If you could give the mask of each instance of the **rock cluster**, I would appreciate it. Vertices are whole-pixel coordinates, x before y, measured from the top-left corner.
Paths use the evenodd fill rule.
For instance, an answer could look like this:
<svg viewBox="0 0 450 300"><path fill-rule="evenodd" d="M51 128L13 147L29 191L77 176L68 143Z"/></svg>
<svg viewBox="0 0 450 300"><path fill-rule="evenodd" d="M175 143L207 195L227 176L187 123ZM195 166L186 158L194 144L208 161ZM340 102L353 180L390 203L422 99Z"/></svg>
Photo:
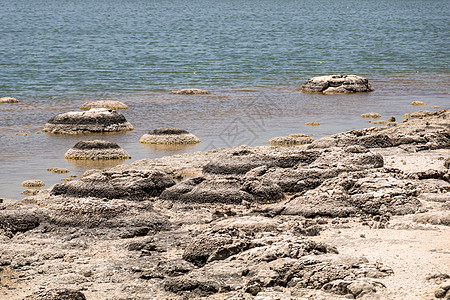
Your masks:
<svg viewBox="0 0 450 300"><path fill-rule="evenodd" d="M81 141L77 143L70 149L66 152L64 156L66 159L87 160L95 160L118 159L127 159L131 158L129 154L117 144L113 142L101 140L89 140L85 141Z"/></svg>
<svg viewBox="0 0 450 300"><path fill-rule="evenodd" d="M68 112L52 117L45 125L43 131L55 134L73 134L94 133L117 132L134 130L134 128L125 118L123 115L115 111L103 108L99 108L97 109L91 109L85 112Z"/></svg>
<svg viewBox="0 0 450 300"><path fill-rule="evenodd" d="M159 128L161 129L156 129L145 134L140 138L139 142L146 144L196 144L201 141L194 135L185 130L176 128Z"/></svg>
<svg viewBox="0 0 450 300"><path fill-rule="evenodd" d="M359 76L353 75L330 75L324 76L314 77L306 81L302 86L301 91L306 92L315 93L332 94L347 93L366 92L370 92L375 90L368 81L368 79Z"/></svg>
<svg viewBox="0 0 450 300"><path fill-rule="evenodd" d="M286 137L276 137L269 140L269 144L271 145L278 146L287 145L285 146L294 145L300 145L312 143L315 140L311 136L302 134L292 134Z"/></svg>
<svg viewBox="0 0 450 300"><path fill-rule="evenodd" d="M405 267L403 259L415 259L412 253L405 256L400 249L410 252L417 251L408 244L417 239L403 236L409 234L438 236L432 249L443 249L449 226L450 173L446 157L450 144L449 125L450 111L439 111L428 117L408 121L392 128L355 130L316 140L310 144L291 147L253 147L243 146L141 161L104 170L91 170L80 179L59 184L24 199L23 203L0 200L0 285L15 286L13 291L0 289L0 297L20 294L29 299L46 299L50 297L113 299L278 299L300 298L323 299L418 298L429 292L431 283L419 290L395 290L391 282L407 277L420 285L424 281L423 258L433 256L427 267L433 269L438 262L447 273L443 255L435 255L429 251L420 252L420 266L405 274L417 261ZM410 169L396 161L407 157L411 159L426 158L433 169ZM448 297L449 290L444 277L433 288L436 297ZM384 264L371 258L378 257L378 248L389 244L389 263ZM392 232L392 241L384 241L387 232Z"/></svg>

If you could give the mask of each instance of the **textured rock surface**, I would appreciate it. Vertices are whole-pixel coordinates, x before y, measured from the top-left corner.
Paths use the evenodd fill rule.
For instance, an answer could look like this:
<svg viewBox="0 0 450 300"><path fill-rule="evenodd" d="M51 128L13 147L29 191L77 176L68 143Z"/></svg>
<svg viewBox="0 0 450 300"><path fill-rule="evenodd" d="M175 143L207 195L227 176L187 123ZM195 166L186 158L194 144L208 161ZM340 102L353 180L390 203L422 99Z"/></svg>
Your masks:
<svg viewBox="0 0 450 300"><path fill-rule="evenodd" d="M143 160L105 170L90 170L80 179L60 184L17 202L0 198L0 298L16 300L50 297L85 297L89 299L334 299L428 299L448 296L450 285L446 283L450 269L448 259L450 173L446 163L450 153L448 112L442 111L420 119L411 120L391 129L352 131L317 140L311 144L289 147L266 146L253 148L246 146Z"/></svg>
<svg viewBox="0 0 450 300"><path fill-rule="evenodd" d="M306 81L303 85L301 89L304 92L318 92L326 94L345 93L366 92L370 92L374 90L368 81L368 79L354 75L331 75L325 76L314 77Z"/></svg>
<svg viewBox="0 0 450 300"><path fill-rule="evenodd" d="M87 102L85 103L80 106L80 109L87 110L89 110L93 108L104 108L113 110L122 109L128 109L129 107L125 104L119 101L107 100L99 100L101 101Z"/></svg>
<svg viewBox="0 0 450 300"><path fill-rule="evenodd" d="M114 132L129 131L135 128L127 121L123 115L115 111L102 108L98 108L83 112L69 112L61 114L51 118L45 125L43 131L56 134L72 134L93 133Z"/></svg>
<svg viewBox="0 0 450 300"><path fill-rule="evenodd" d="M176 128L162 128L160 129L156 129L147 133L140 138L139 142L149 144L195 144L200 142L199 138L185 130L180 129Z"/></svg>
<svg viewBox="0 0 450 300"><path fill-rule="evenodd" d="M64 154L65 159L89 160L110 159L127 159L131 158L129 154L116 143L102 140L91 140L87 141L81 141L76 144Z"/></svg>
<svg viewBox="0 0 450 300"><path fill-rule="evenodd" d="M44 187L45 185L45 183L43 181L39 180L27 180L21 183L23 184L20 184L24 187L37 188Z"/></svg>
<svg viewBox="0 0 450 300"><path fill-rule="evenodd" d="M286 146L293 145L300 145L312 143L315 139L310 136L302 134L292 134L286 137L276 137L269 140L269 144L275 146L280 145L288 145Z"/></svg>
<svg viewBox="0 0 450 300"><path fill-rule="evenodd" d="M195 95L210 94L210 92L206 90L199 89L193 88L190 88L186 89L174 90L169 93L173 94L188 95Z"/></svg>

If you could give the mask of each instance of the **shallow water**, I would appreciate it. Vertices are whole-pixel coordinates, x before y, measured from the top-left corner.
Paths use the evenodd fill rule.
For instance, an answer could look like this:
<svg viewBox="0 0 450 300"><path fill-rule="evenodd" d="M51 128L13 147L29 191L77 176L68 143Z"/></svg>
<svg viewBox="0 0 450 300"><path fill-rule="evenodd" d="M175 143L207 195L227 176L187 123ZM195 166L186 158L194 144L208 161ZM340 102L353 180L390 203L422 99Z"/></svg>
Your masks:
<svg viewBox="0 0 450 300"><path fill-rule="evenodd" d="M449 9L447 1L306 1L233 1L221 2L210 0L188 1L82 1L49 0L42 3L20 0L0 3L0 96L12 96L22 100L17 104L0 104L0 196L21 199L21 181L37 178L44 180L48 187L71 175L80 175L87 169L98 166L81 162L66 161L63 157L65 152L81 139L104 138L118 143L133 156L127 163L140 159L239 145L267 145L269 138L296 133L312 134L317 138L342 131L370 126L359 114L375 111L382 114L384 119L394 115L399 121L404 113L428 108L433 105L449 108ZM45 122L55 114L77 109L83 102L101 99L119 100L129 105L130 109L120 110L136 128L133 132L95 136L58 136L40 133ZM344 95L328 95L304 94L297 91L303 81L312 76L337 73L351 73L368 77L377 91L366 94ZM178 127L189 130L202 140L201 144L173 149L139 144L139 138L148 131L160 127ZM212 90L212 95L198 96L169 95L170 89L196 87ZM44 170L51 167L62 167L70 169L70 174L54 174ZM413 107L408 104L416 99L428 103L427 107ZM310 121L321 122L320 126L310 127L303 124Z"/></svg>

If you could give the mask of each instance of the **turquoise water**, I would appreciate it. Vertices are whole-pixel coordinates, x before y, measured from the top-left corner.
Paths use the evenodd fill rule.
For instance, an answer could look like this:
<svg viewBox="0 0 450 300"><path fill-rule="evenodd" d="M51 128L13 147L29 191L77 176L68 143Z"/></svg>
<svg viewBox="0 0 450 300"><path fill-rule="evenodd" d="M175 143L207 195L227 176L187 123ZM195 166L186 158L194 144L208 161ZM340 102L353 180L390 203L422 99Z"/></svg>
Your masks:
<svg viewBox="0 0 450 300"><path fill-rule="evenodd" d="M130 133L87 137L116 141L130 153L133 161L143 158L240 145L265 145L271 137L299 133L311 134L317 137L352 129L370 126L358 115L372 111L380 112L384 118L395 115L399 121L404 113L437 105L450 109L449 85L450 81L450 9L447 1L406 0L402 1L290 1L220 1L212 0L190 1L90 1L34 1L16 0L0 2L0 96L11 96L21 100L20 104L0 104L0 196L20 199L20 183L27 179L42 178L49 187L63 177L44 171L50 167L67 167L76 176L92 166L74 164L63 159L64 152L82 138L58 136L39 133L48 118L63 112L75 110L86 101L105 99L120 100L130 105L130 109L121 111L136 128ZM370 94L325 96L299 93L298 89L308 77L338 73L362 75L370 79L376 90ZM138 143L139 137L148 130L171 126L185 128L198 136L203 142L191 148L169 149L152 148ZM170 90L186 87L204 88L213 91L209 96L180 97L168 94ZM413 107L408 104L416 99L428 103L427 107ZM303 125L310 121L319 121L322 125L314 128Z"/></svg>

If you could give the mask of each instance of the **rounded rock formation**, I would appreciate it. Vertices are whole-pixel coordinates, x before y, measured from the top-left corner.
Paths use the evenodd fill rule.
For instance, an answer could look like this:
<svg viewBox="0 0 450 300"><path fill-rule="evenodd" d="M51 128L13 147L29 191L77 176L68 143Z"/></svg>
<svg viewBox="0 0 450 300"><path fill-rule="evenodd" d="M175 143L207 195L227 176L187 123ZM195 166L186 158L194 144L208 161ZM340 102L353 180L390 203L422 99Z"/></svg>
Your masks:
<svg viewBox="0 0 450 300"><path fill-rule="evenodd" d="M361 115L362 118L366 118L377 119L381 117L382 116L378 113L370 112L372 113L368 113L362 114Z"/></svg>
<svg viewBox="0 0 450 300"><path fill-rule="evenodd" d="M97 160L120 159L127 159L131 158L129 154L116 143L102 140L93 140L89 141L81 141L74 145L74 147L70 149L66 152L64 156L66 159L85 160Z"/></svg>
<svg viewBox="0 0 450 300"><path fill-rule="evenodd" d="M368 79L359 76L353 75L330 75L326 76L320 76L309 79L304 83L301 89L302 92L317 93L329 94L344 93L369 92L374 91L374 89L368 81Z"/></svg>
<svg viewBox="0 0 450 300"><path fill-rule="evenodd" d="M33 188L37 188L44 187L45 185L45 183L43 181L39 180L27 180L21 183L23 184L20 184L24 187Z"/></svg>
<svg viewBox="0 0 450 300"><path fill-rule="evenodd" d="M201 141L194 135L185 130L180 129L176 128L162 128L160 129L156 129L144 135L140 139L139 143L154 144L196 144Z"/></svg>
<svg viewBox="0 0 450 300"><path fill-rule="evenodd" d="M311 136L302 134L292 134L286 137L276 137L269 140L269 144L272 145L277 146L298 145L309 144L313 142L314 140Z"/></svg>
<svg viewBox="0 0 450 300"><path fill-rule="evenodd" d="M116 111L110 110L103 108L99 108L95 109L91 109L85 112L68 112L52 117L45 125L43 131L55 134L71 134L94 133L117 132L134 130L134 128L125 118L124 116Z"/></svg>
<svg viewBox="0 0 450 300"><path fill-rule="evenodd" d="M104 108L113 110L124 109L128 109L129 107L125 104L119 101L107 100L99 100L101 101L87 102L85 103L80 106L80 109L87 110L89 110L93 108Z"/></svg>
<svg viewBox="0 0 450 300"><path fill-rule="evenodd" d="M190 88L186 89L174 90L170 92L171 94L188 95L199 95L210 94L210 92L206 90L199 89L193 88Z"/></svg>
<svg viewBox="0 0 450 300"><path fill-rule="evenodd" d="M17 98L7 97L1 97L0 99L0 103L17 103L20 101L16 99Z"/></svg>

